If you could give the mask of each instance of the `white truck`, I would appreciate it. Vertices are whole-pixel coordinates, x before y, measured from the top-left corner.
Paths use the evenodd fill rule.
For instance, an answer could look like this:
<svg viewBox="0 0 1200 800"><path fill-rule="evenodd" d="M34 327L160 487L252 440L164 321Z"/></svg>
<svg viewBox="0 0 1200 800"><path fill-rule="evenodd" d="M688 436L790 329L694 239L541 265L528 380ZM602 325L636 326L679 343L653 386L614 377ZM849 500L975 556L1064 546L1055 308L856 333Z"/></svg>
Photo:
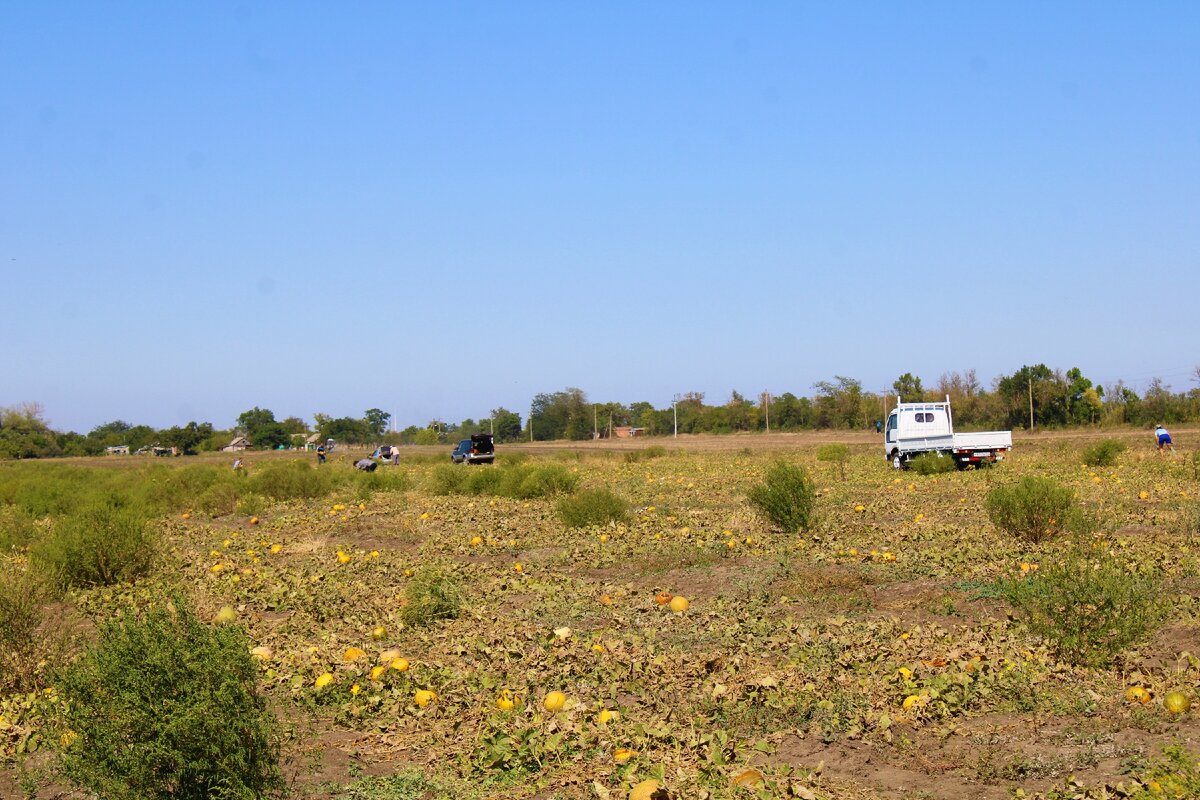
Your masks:
<svg viewBox="0 0 1200 800"><path fill-rule="evenodd" d="M941 457L953 458L960 469L970 466L979 466L1002 460L1012 447L1011 431L999 431L955 433L949 396L942 402L903 403L898 396L896 408L889 415L884 432L886 457L896 469L905 468L910 459L925 453L934 453Z"/></svg>

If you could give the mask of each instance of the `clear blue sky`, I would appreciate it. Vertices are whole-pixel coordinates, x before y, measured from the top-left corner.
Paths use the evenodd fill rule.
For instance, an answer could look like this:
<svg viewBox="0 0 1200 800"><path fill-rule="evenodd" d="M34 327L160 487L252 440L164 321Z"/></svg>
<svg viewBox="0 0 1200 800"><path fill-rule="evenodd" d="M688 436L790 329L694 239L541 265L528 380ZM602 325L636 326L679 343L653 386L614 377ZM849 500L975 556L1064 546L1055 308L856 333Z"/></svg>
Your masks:
<svg viewBox="0 0 1200 800"><path fill-rule="evenodd" d="M1200 357L1200 3L828 3L6 3L0 17L0 220L2 406L39 401L54 428L84 431L114 418L161 427L196 420L225 427L256 404L283 416L357 416L372 406L395 412L400 425L480 416L500 405L526 415L532 395L578 385L594 400L669 404L673 393L702 390L713 403L764 391L811 394L813 382L847 374L878 391L909 370L931 385L942 372L974 368L984 383L1035 362L1141 387L1154 375L1182 391Z"/></svg>

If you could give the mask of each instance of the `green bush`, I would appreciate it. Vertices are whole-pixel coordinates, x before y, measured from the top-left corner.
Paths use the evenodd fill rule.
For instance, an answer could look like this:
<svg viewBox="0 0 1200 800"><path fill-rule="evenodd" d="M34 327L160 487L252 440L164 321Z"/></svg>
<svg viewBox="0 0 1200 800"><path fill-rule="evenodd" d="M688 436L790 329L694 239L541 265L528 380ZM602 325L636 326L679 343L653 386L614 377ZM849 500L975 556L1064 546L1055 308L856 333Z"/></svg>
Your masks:
<svg viewBox="0 0 1200 800"><path fill-rule="evenodd" d="M47 662L55 660L62 639L49 630L52 626L45 613L45 605L55 598L54 586L40 571L10 567L0 570L0 696L16 691L23 692L33 691L42 685L42 672Z"/></svg>
<svg viewBox="0 0 1200 800"><path fill-rule="evenodd" d="M276 501L293 499L322 497L333 491L335 484L335 472L331 469L320 469L306 461L290 460L289 461L269 462L253 469L248 480L250 490Z"/></svg>
<svg viewBox="0 0 1200 800"><path fill-rule="evenodd" d="M573 496L563 498L558 502L557 511L559 518L570 528L580 528L592 525L603 525L613 522L624 523L628 521L628 504L625 500L605 489L595 489L580 492Z"/></svg>
<svg viewBox="0 0 1200 800"><path fill-rule="evenodd" d="M1108 439L1100 442L1085 450L1083 456L1084 463L1091 466L1111 466L1116 464L1118 458L1127 448L1126 443L1116 440Z"/></svg>
<svg viewBox="0 0 1200 800"><path fill-rule="evenodd" d="M647 448L625 452L623 457L625 462L630 463L636 463L645 460L649 460L663 457L667 455L667 449L661 445L652 445Z"/></svg>
<svg viewBox="0 0 1200 800"><path fill-rule="evenodd" d="M957 467L954 458L941 455L934 452L928 452L917 456L908 462L908 468L921 475L927 475L942 474L954 471Z"/></svg>
<svg viewBox="0 0 1200 800"><path fill-rule="evenodd" d="M469 475L464 469L457 465L443 463L434 467L429 476L427 488L430 493L437 496L457 495L466 493L465 489Z"/></svg>
<svg viewBox="0 0 1200 800"><path fill-rule="evenodd" d="M377 492L402 492L410 488L407 473L397 468L378 469L373 472L358 472L355 478L355 496L360 500L368 500Z"/></svg>
<svg viewBox="0 0 1200 800"><path fill-rule="evenodd" d="M282 794L283 782L278 764L278 738L273 717L256 691L256 668L249 654L250 642L238 626L213 627L200 623L178 597L168 609L150 609L140 621L128 613L103 626L98 644L74 663L57 670L54 683L63 699L61 725L75 734L61 754L62 768L67 777L101 797L111 800L145 800L150 797L186 800L263 798Z"/></svg>
<svg viewBox="0 0 1200 800"><path fill-rule="evenodd" d="M579 476L567 468L557 464L532 465L525 463L507 463L501 467L487 466L467 467L443 464L433 469L428 482L429 491L436 495L487 495L526 499L549 497L572 493L578 484Z"/></svg>
<svg viewBox="0 0 1200 800"><path fill-rule="evenodd" d="M232 514L236 510L238 502L238 488L231 482L223 482L211 485L197 497L194 504L195 508L212 517L217 517Z"/></svg>
<svg viewBox="0 0 1200 800"><path fill-rule="evenodd" d="M751 488L748 493L748 499L757 512L784 530L791 532L809 529L815 523L816 486L803 468L778 461L766 471L764 483Z"/></svg>
<svg viewBox="0 0 1200 800"><path fill-rule="evenodd" d="M0 556L10 552L28 547L35 538L37 531L37 527L33 519L26 514L17 509L9 507L0 507Z"/></svg>
<svg viewBox="0 0 1200 800"><path fill-rule="evenodd" d="M80 587L112 584L131 581L149 572L156 552L156 544L142 509L135 508L116 508L106 505L94 505L75 512L56 521L50 535L34 544L32 556L67 586Z"/></svg>
<svg viewBox="0 0 1200 800"><path fill-rule="evenodd" d="M1103 550L1073 548L1061 557L1044 566L1030 577L1009 583L1005 593L1032 631L1043 638L1061 658L1077 665L1100 667L1108 666L1121 651L1152 633L1165 614L1162 581L1157 577L1129 573L1122 563Z"/></svg>
<svg viewBox="0 0 1200 800"><path fill-rule="evenodd" d="M839 443L834 443L820 446L817 451L816 456L818 461L833 463L836 467L841 480L845 480L845 467L850 455L849 449L845 444Z"/></svg>
<svg viewBox="0 0 1200 800"><path fill-rule="evenodd" d="M558 464L525 468L525 473L517 472L506 474L504 485L504 495L522 499L547 498L574 492L579 482L579 475Z"/></svg>
<svg viewBox="0 0 1200 800"><path fill-rule="evenodd" d="M1026 476L1018 483L994 488L987 495L985 504L988 515L995 526L1021 539L1031 542L1039 542L1066 528L1076 514L1073 490L1049 478L1037 476Z"/></svg>
<svg viewBox="0 0 1200 800"><path fill-rule="evenodd" d="M407 624L413 626L428 625L438 620L455 618L459 615L462 604L462 596L458 581L453 575L432 567L428 567L417 571L406 587L405 594L406 602L401 611L401 618Z"/></svg>

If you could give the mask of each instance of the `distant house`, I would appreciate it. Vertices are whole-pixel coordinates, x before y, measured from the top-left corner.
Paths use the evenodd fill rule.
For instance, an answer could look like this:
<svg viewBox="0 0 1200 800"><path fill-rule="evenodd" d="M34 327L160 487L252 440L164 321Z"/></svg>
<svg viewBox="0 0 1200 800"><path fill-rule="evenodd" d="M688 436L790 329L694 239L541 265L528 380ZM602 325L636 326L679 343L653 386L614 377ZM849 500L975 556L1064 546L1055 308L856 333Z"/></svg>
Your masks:
<svg viewBox="0 0 1200 800"><path fill-rule="evenodd" d="M645 433L645 429L641 427L625 426L617 426L612 429L614 438L631 438L643 436Z"/></svg>
<svg viewBox="0 0 1200 800"><path fill-rule="evenodd" d="M239 452L247 450L251 445L250 440L244 436L238 436L233 439L230 444L222 448L222 452Z"/></svg>
<svg viewBox="0 0 1200 800"><path fill-rule="evenodd" d="M307 451L316 450L321 442L321 438L319 433L312 433L305 438L304 443L304 449Z"/></svg>
<svg viewBox="0 0 1200 800"><path fill-rule="evenodd" d="M118 445L116 446L110 446L106 447L106 455L130 455L130 449L128 445Z"/></svg>

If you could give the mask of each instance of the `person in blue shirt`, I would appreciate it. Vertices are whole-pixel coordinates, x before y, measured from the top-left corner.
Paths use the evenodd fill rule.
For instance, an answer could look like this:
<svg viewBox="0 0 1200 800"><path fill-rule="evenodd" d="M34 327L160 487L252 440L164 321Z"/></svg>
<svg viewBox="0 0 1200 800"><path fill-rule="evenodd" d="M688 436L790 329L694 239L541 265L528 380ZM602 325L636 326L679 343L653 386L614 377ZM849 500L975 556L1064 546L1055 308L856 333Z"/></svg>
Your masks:
<svg viewBox="0 0 1200 800"><path fill-rule="evenodd" d="M1165 450L1169 452L1173 452L1173 443L1169 432L1160 424L1156 424L1155 434L1157 442L1157 451L1159 455Z"/></svg>

